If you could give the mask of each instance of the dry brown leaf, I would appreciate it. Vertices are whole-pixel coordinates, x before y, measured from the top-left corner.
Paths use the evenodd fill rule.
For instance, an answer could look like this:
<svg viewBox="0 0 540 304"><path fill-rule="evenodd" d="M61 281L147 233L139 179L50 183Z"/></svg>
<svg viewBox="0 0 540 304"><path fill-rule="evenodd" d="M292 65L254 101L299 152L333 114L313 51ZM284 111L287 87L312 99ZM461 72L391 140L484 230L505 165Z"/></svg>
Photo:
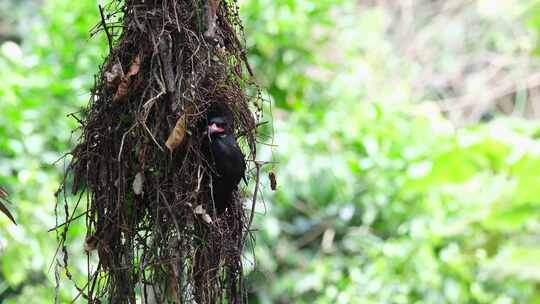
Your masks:
<svg viewBox="0 0 540 304"><path fill-rule="evenodd" d="M98 238L93 235L91 235L86 238L84 246L84 250L87 252L90 252L96 249L98 244Z"/></svg>
<svg viewBox="0 0 540 304"><path fill-rule="evenodd" d="M210 216L206 213L202 215L203 220L208 224L211 224L212 222L212 220Z"/></svg>
<svg viewBox="0 0 540 304"><path fill-rule="evenodd" d="M13 216L9 210L6 206L2 201L0 201L0 211L6 215L15 225L17 225L15 220ZM7 198L8 196L8 195L7 191L0 187L0 200L5 200L5 201L9 202Z"/></svg>
<svg viewBox="0 0 540 304"><path fill-rule="evenodd" d="M168 138L165 145L166 145L168 149L172 152L182 143L186 135L187 131L187 120L186 116L191 113L191 107L187 107L185 111L180 117L177 121L175 126Z"/></svg>
<svg viewBox="0 0 540 304"><path fill-rule="evenodd" d="M132 186L133 190L136 195L138 195L142 194L143 190L144 179L144 175L140 172L135 176Z"/></svg>
<svg viewBox="0 0 540 304"><path fill-rule="evenodd" d="M126 77L122 77L122 80L119 85L116 92L115 96L113 97L113 101L117 101L124 97L127 93L129 84L128 78Z"/></svg>
<svg viewBox="0 0 540 304"><path fill-rule="evenodd" d="M184 113L177 121L175 126L171 133L170 134L166 142L166 145L168 149L172 152L182 143L184 138L186 134L186 117Z"/></svg>
<svg viewBox="0 0 540 304"><path fill-rule="evenodd" d="M4 204L0 202L0 211L3 213L16 225L16 222L13 216L8 209Z"/></svg>
<svg viewBox="0 0 540 304"><path fill-rule="evenodd" d="M134 59L126 76L129 77L136 75L139 71L141 62L140 61L140 55L137 55Z"/></svg>
<svg viewBox="0 0 540 304"><path fill-rule="evenodd" d="M277 189L277 182L275 173L272 171L271 170L268 174L268 175L270 182L271 189L274 191Z"/></svg>
<svg viewBox="0 0 540 304"><path fill-rule="evenodd" d="M115 95L113 98L113 102L121 99L127 94L129 85L130 85L131 81L131 77L135 75L139 72L140 68L140 55L137 55L134 59L126 75L122 76Z"/></svg>

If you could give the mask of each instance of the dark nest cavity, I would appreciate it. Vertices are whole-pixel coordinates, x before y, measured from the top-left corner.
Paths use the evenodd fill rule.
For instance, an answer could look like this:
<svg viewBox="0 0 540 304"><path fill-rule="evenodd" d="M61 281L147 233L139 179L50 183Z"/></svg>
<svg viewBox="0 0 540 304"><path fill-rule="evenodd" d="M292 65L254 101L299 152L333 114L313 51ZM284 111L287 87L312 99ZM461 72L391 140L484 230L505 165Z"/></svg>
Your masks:
<svg viewBox="0 0 540 304"><path fill-rule="evenodd" d="M76 286L82 298L91 303L246 303L246 288L243 280L242 255L245 243L250 239L249 230L253 214L245 210L241 201L255 202L257 189L251 199L244 200L241 193L234 193L234 201L226 212L218 214L214 211L211 194L211 178L213 165L203 151L206 121L209 113L221 112L232 120L236 136L242 147L247 163L258 186L259 163L254 161L256 152L256 128L261 114L259 89L251 82L251 73L240 38L242 31L236 1L204 0L128 0L112 2L100 9L102 20L94 32L103 32L108 38L110 51L97 77L89 105L80 119L82 136L71 154L72 158L62 190L85 196L88 203L85 211L87 235L84 246L88 256L88 278L85 286ZM65 224L57 228L67 276L71 279L66 238L71 224L84 206L64 203Z"/></svg>

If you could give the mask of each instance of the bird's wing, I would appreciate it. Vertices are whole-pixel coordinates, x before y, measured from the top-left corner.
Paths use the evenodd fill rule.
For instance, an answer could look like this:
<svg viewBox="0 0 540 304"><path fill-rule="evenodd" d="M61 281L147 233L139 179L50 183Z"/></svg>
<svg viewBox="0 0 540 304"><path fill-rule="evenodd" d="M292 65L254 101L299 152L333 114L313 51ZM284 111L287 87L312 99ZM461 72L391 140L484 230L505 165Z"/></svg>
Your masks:
<svg viewBox="0 0 540 304"><path fill-rule="evenodd" d="M246 164L245 157L240 148L236 140L234 140L234 144L233 146L236 151L236 154L239 159L238 161L240 162L241 170L241 177L245 182L247 186L247 181L245 176Z"/></svg>
<svg viewBox="0 0 540 304"><path fill-rule="evenodd" d="M245 161L244 156L233 135L226 136L228 137L218 139L214 142L213 147L214 158L218 167L220 167L218 170L220 174L225 174L234 184L238 184L245 174Z"/></svg>

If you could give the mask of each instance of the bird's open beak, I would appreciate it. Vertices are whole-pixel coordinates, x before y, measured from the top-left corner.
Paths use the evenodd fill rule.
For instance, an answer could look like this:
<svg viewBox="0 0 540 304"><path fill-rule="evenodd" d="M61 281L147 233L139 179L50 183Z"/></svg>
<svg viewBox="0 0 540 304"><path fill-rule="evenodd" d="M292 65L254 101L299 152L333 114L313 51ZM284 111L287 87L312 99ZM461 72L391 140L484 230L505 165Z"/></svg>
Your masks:
<svg viewBox="0 0 540 304"><path fill-rule="evenodd" d="M219 127L214 123L212 123L212 124L208 126L208 133L211 135L215 133L223 133L224 131L224 129Z"/></svg>

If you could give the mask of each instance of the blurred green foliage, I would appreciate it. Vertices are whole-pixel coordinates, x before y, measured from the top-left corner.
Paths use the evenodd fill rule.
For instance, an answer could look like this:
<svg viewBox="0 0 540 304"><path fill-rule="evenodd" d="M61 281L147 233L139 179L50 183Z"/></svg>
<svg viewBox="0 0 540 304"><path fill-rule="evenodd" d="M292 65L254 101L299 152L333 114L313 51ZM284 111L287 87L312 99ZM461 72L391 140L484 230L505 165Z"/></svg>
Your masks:
<svg viewBox="0 0 540 304"><path fill-rule="evenodd" d="M274 102L266 117L273 116L276 148L261 146L261 157L277 160L278 191L270 192L267 180L263 182L265 206L259 205L261 214L256 218L257 242L246 263L252 303L540 303L540 187L540 123L513 117L500 117L488 123L457 127L443 116L437 104L419 99L412 85L417 69L400 56L388 41L389 14L379 6L358 7L350 1L314 0L242 0L241 9L251 61L266 95ZM89 40L89 30L99 20L95 1L46 0L37 12L29 13L21 23L22 45L6 41L0 47L0 183L12 194L13 210L19 226L0 216L0 303L51 303L55 293L55 267L50 268L56 249L55 234L46 230L55 226L54 193L61 179L64 161L56 162L69 148L75 121L67 116L86 104L94 76L108 46L102 35ZM72 258L82 278L87 261L82 257L83 223L79 221L71 230L75 254ZM540 10L532 10L511 20L530 30L530 43L536 43ZM59 302L68 303L77 294L62 275ZM509 43L514 43L508 33L497 33ZM450 51L442 60L457 60ZM487 1L477 1L480 8Z"/></svg>
<svg viewBox="0 0 540 304"><path fill-rule="evenodd" d="M54 212L55 200L54 194L62 178L63 161L56 162L69 150L72 131L77 125L75 120L68 118L67 114L78 111L87 102L94 75L106 48L103 40L95 39L89 40L89 29L99 20L94 1L47 1L39 9L39 13L27 14L21 22L22 46L9 41L0 45L0 157L0 182L11 194L14 205L12 209L19 225L14 226L4 219L0 218L0 303L50 303L54 301L55 288L54 267L50 268L53 263L57 244L54 232L46 231L56 225ZM66 287L60 298L67 302L76 295L69 284L62 284ZM78 238L84 238L83 226L71 232L79 232Z"/></svg>

